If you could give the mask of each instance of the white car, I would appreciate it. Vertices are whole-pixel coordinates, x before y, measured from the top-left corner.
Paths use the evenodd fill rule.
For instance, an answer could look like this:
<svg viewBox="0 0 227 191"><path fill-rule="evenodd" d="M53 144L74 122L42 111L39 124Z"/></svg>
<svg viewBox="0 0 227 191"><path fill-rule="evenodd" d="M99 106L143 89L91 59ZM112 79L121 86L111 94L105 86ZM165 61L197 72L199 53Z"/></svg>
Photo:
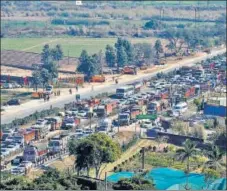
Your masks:
<svg viewBox="0 0 227 191"><path fill-rule="evenodd" d="M1 148L1 156L5 156L4 157L10 154L10 151L6 148Z"/></svg>
<svg viewBox="0 0 227 191"><path fill-rule="evenodd" d="M78 109L77 108L73 108L73 109L66 111L66 114L73 115L77 115L78 111Z"/></svg>
<svg viewBox="0 0 227 191"><path fill-rule="evenodd" d="M82 117L86 117L87 116L87 112L82 110L78 112L77 115L77 116Z"/></svg>
<svg viewBox="0 0 227 191"><path fill-rule="evenodd" d="M23 167L19 167L19 166L15 168L12 168L11 170L11 174L16 175L24 175L25 173L25 168Z"/></svg>

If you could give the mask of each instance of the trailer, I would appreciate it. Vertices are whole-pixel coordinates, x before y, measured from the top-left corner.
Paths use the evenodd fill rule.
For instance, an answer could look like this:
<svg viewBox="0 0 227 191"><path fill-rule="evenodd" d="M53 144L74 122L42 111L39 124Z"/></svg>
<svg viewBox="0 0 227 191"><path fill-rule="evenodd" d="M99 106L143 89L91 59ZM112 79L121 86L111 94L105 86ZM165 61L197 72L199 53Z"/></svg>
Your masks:
<svg viewBox="0 0 227 191"><path fill-rule="evenodd" d="M66 148L68 143L69 137L70 136L64 135L58 135L60 136L56 136L50 139L48 146L48 149L50 154L54 154L58 153L62 150Z"/></svg>
<svg viewBox="0 0 227 191"><path fill-rule="evenodd" d="M90 82L105 82L105 76L101 75L94 75L96 76L92 76L90 80Z"/></svg>
<svg viewBox="0 0 227 191"><path fill-rule="evenodd" d="M41 143L37 145L27 145L24 150L23 155L23 160L25 161L29 161L34 163L41 159L42 159L47 155L48 151L48 147L46 143Z"/></svg>
<svg viewBox="0 0 227 191"><path fill-rule="evenodd" d="M48 117L44 119L46 120L51 124L51 128L50 131L59 130L61 128L62 124L62 118L57 116L55 117Z"/></svg>
<svg viewBox="0 0 227 191"><path fill-rule="evenodd" d="M122 70L122 74L127 74L136 75L137 73L137 68L134 66L125 66Z"/></svg>
<svg viewBox="0 0 227 191"><path fill-rule="evenodd" d="M119 116L119 120L118 118L119 125L130 125L131 123L136 121L136 116L142 113L142 111L140 107L136 106L133 107L126 111L120 113Z"/></svg>

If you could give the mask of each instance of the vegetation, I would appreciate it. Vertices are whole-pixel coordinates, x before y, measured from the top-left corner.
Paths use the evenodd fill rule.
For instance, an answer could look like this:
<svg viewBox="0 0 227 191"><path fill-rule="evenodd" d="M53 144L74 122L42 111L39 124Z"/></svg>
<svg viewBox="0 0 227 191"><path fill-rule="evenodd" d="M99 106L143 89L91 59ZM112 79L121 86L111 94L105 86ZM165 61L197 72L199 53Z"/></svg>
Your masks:
<svg viewBox="0 0 227 191"><path fill-rule="evenodd" d="M219 146L213 145L211 149L212 150L205 153L207 155L208 159L208 160L205 165L209 168L213 169L217 171L218 170L223 169L224 166L223 162L223 158L224 154L218 147Z"/></svg>
<svg viewBox="0 0 227 191"><path fill-rule="evenodd" d="M186 169L187 180L186 184L187 190L188 188L189 190L188 185L189 187L188 182L189 184L188 179L188 175L190 172L190 158L195 158L195 157L198 152L195 147L196 147L196 144L192 142L188 139L184 142L184 145L183 143L184 148L179 149L176 151L176 155L178 159L182 161L186 161L187 166Z"/></svg>
<svg viewBox="0 0 227 191"><path fill-rule="evenodd" d="M112 139L108 136L102 133L95 133L82 140L78 143L74 142L76 141L71 141L69 144L69 148L70 154L75 155L76 157L76 162L75 166L79 173L82 169L86 169L87 170L87 174L89 174L90 169L93 168L95 169L95 174L96 178L98 178L100 173L101 167L104 163L114 162L118 157L120 157L121 152L119 144L116 143L112 141Z"/></svg>
<svg viewBox="0 0 227 191"><path fill-rule="evenodd" d="M76 184L77 180L75 175L71 175L69 174L67 175L60 172L55 169L50 168L50 169L44 172L41 176L37 178L33 181L31 181L24 177L18 176L11 179L7 181L1 181L0 186L1 189L8 190L35 190L33 189L42 190L80 190L80 187Z"/></svg>
<svg viewBox="0 0 227 191"><path fill-rule="evenodd" d="M86 50L83 50L79 59L79 65L77 69L78 72L82 72L82 73L86 74L87 77L90 81L90 78L94 75L100 74L102 69L101 67L100 56L99 58L98 54L94 54L91 56L89 56Z"/></svg>
<svg viewBox="0 0 227 191"><path fill-rule="evenodd" d="M122 179L118 181L118 182L113 185L113 189L116 190L154 190L154 185L152 180L149 180L145 179L141 176L135 176L129 179Z"/></svg>

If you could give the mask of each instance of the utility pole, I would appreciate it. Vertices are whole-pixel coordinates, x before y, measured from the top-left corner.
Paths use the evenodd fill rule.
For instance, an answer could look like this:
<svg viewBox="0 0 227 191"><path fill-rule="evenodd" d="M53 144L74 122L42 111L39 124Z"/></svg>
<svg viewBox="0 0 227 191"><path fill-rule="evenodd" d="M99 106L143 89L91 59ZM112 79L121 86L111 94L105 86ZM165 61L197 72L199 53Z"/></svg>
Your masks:
<svg viewBox="0 0 227 191"><path fill-rule="evenodd" d="M145 149L146 148L142 147L142 169L144 169L144 168L145 164L144 166L145 160Z"/></svg>
<svg viewBox="0 0 227 191"><path fill-rule="evenodd" d="M107 190L107 172L105 172L105 190Z"/></svg>

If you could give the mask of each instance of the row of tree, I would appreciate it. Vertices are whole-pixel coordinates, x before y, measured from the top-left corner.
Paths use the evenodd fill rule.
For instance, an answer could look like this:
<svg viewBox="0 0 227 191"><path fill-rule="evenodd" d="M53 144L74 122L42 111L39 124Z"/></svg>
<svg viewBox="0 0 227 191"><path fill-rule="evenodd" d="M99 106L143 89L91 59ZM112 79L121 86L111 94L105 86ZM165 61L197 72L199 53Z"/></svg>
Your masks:
<svg viewBox="0 0 227 191"><path fill-rule="evenodd" d="M44 88L51 80L51 82L58 77L58 70L59 62L62 58L63 60L63 53L62 49L60 45L56 45L56 47L51 49L47 43L43 48L41 55L41 68L39 67L36 68L32 74L33 80L33 85L35 86L36 92L39 85L42 84Z"/></svg>
<svg viewBox="0 0 227 191"><path fill-rule="evenodd" d="M145 43L138 43L133 45L130 41L126 40L127 39L118 38L117 41L114 46L108 45L106 46L105 55L106 56L103 55L101 51L97 54L92 54L94 55L89 56L86 50L83 50L79 58L79 65L77 69L77 71L81 72L85 74L89 77L94 76L92 75L100 74L102 73L102 69L104 65L104 60L108 67L117 67L118 69L127 65L134 65L139 66L143 63L149 64L153 62L154 59L159 59L160 57L160 53L163 53L163 50L162 45L160 40L157 40L153 48L151 44Z"/></svg>

